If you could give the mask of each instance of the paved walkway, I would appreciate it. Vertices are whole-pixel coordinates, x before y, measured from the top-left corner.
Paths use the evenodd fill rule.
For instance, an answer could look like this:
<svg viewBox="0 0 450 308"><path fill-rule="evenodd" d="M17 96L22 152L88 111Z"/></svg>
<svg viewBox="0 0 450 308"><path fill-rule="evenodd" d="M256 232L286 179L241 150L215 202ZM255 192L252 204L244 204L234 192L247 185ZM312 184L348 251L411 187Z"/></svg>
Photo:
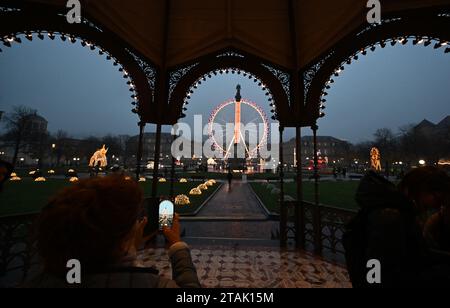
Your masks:
<svg viewBox="0 0 450 308"><path fill-rule="evenodd" d="M240 181L235 181L232 185L231 191L229 191L228 183L224 184L213 197L195 217L184 220L182 224L185 231L186 241L191 242L206 242L216 244L226 242L227 244L235 247L253 245L252 241L271 240L277 228L278 222L268 220L266 215L248 184Z"/></svg>
<svg viewBox="0 0 450 308"><path fill-rule="evenodd" d="M229 188L228 183L223 184L219 191L216 194L198 214L199 217L226 217L232 219L259 219L264 220L267 218L258 201L248 184L240 181L234 181L230 191Z"/></svg>

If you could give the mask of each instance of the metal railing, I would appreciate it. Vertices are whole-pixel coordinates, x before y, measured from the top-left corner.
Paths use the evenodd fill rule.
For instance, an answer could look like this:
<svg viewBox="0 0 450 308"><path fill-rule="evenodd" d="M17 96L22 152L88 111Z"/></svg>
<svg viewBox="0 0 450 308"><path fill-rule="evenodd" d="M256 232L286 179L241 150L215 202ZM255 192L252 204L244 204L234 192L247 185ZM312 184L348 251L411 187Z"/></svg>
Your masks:
<svg viewBox="0 0 450 308"><path fill-rule="evenodd" d="M33 224L37 217L37 214L27 214L23 215L0 217L0 287L10 287L15 285L10 285L5 282L12 276L15 276L14 280L19 284L25 280L36 256L36 251L32 235L32 230Z"/></svg>
<svg viewBox="0 0 450 308"><path fill-rule="evenodd" d="M313 203L305 202L305 200L299 208L297 201L285 202L280 216L288 221L286 230L283 231L287 234L284 239L295 239L298 247L303 248L312 245L316 254L324 254L329 253L343 256L345 252L342 243L342 238L345 231L345 227L350 220L356 215L356 211L347 210L324 205L317 206Z"/></svg>

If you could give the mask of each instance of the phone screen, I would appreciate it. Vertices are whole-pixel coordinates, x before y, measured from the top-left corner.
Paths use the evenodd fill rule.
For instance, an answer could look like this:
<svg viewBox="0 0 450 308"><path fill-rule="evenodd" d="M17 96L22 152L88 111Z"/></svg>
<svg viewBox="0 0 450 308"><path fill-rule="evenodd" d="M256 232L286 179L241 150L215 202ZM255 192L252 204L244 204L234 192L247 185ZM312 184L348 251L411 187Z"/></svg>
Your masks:
<svg viewBox="0 0 450 308"><path fill-rule="evenodd" d="M171 228L173 224L174 214L174 205L171 201L165 200L160 203L159 208L159 229L161 230L165 227Z"/></svg>

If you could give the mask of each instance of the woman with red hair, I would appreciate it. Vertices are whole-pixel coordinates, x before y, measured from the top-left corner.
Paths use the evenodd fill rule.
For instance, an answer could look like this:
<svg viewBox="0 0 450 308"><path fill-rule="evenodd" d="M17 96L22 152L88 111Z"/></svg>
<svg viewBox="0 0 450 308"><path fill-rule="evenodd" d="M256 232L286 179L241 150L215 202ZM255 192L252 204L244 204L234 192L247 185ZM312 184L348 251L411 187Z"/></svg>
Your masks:
<svg viewBox="0 0 450 308"><path fill-rule="evenodd" d="M180 240L180 232L178 217L176 217L172 228L163 230L170 247L168 254L172 263L173 281L159 277L156 270L135 267L134 258L141 243L144 228L148 220L143 214L143 193L138 183L125 179L122 175L84 180L62 191L54 197L40 215L37 226L37 248L43 264L43 273L27 284L32 287L68 287L66 276L69 270L66 266L69 260L78 260L81 265L81 283L79 287L107 287L134 288L201 287L192 260L188 246Z"/></svg>

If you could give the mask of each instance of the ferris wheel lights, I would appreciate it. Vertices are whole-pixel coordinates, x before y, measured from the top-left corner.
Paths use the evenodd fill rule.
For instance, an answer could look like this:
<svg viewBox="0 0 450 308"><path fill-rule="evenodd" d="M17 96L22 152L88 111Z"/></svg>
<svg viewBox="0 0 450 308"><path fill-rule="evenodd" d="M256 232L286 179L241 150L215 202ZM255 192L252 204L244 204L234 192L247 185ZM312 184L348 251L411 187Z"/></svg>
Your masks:
<svg viewBox="0 0 450 308"><path fill-rule="evenodd" d="M321 105L320 108L321 110L325 110L326 108L326 106L325 105Z"/></svg>
<svg viewBox="0 0 450 308"><path fill-rule="evenodd" d="M320 119L321 118L325 117L325 113L321 112L319 115Z"/></svg>

